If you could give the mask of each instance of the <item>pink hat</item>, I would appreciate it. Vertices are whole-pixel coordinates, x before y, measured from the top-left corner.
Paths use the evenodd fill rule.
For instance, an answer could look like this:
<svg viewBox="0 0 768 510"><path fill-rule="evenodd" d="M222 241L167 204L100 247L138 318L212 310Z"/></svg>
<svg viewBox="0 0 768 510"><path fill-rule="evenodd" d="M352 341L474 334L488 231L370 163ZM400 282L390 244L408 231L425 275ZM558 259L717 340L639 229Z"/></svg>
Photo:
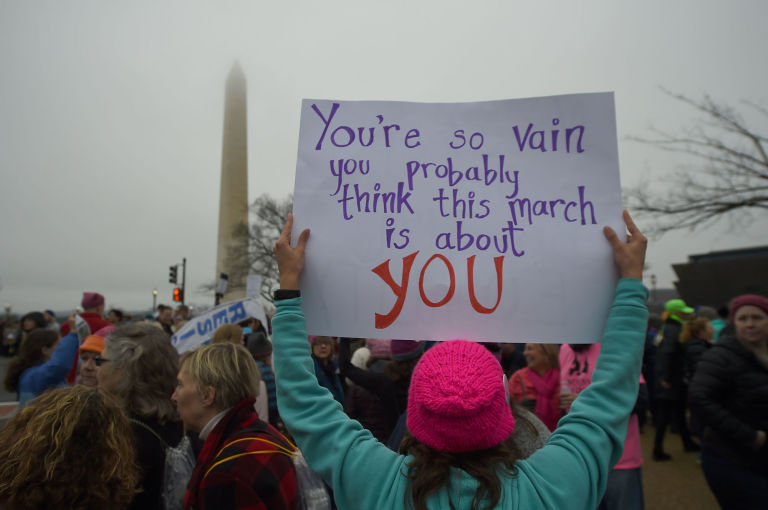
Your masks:
<svg viewBox="0 0 768 510"><path fill-rule="evenodd" d="M98 330L94 333L93 334L100 337L105 338L110 334L116 329L115 325L110 324L109 326L106 326Z"/></svg>
<svg viewBox="0 0 768 510"><path fill-rule="evenodd" d="M89 309L97 307L103 304L105 300L103 295L95 292L84 292L83 297L81 301L81 306L85 309Z"/></svg>
<svg viewBox="0 0 768 510"><path fill-rule="evenodd" d="M448 452L465 452L489 448L506 440L514 430L515 423L506 395L503 371L499 363L489 351L480 344L463 340L454 340L438 344L426 352L415 367L410 384L407 413L407 428L415 438L433 449Z"/></svg>
<svg viewBox="0 0 768 510"><path fill-rule="evenodd" d="M424 342L409 340L401 340L395 339L390 342L391 358L396 361L407 361L415 359L424 352Z"/></svg>
<svg viewBox="0 0 768 510"><path fill-rule="evenodd" d="M759 295L749 294L741 295L733 299L730 306L730 313L729 320L733 322L737 310L741 307L747 305L758 307L768 314L768 298Z"/></svg>
<svg viewBox="0 0 768 510"><path fill-rule="evenodd" d="M372 358L377 359L391 359L391 340L385 339L376 339L370 338L366 340L366 345L370 350L370 354Z"/></svg>

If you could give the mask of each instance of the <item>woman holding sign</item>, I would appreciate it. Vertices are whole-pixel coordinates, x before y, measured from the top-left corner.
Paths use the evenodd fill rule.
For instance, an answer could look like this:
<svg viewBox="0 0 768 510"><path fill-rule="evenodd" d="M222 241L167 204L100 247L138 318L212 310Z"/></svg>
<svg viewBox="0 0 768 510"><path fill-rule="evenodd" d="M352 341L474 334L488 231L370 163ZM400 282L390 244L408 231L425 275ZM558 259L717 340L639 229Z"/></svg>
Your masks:
<svg viewBox="0 0 768 510"><path fill-rule="evenodd" d="M603 495L608 472L621 455L628 417L636 400L647 316L645 304L647 292L641 281L646 241L627 213L623 215L630 234L625 244L608 226L603 232L610 243L621 275L605 329L599 363L594 372L592 385L583 392L542 449L523 461L511 438L515 424L507 399L502 369L497 360L481 344L460 340L439 343L424 354L414 370L409 393L407 425L409 432L399 455L380 443L358 423L349 419L312 377L313 370L298 286L309 230L302 232L295 248L290 245L292 216L275 246L282 288L275 293L277 310L273 319L278 397L281 415L312 468L332 486L339 509L360 508L544 508L595 509Z"/></svg>

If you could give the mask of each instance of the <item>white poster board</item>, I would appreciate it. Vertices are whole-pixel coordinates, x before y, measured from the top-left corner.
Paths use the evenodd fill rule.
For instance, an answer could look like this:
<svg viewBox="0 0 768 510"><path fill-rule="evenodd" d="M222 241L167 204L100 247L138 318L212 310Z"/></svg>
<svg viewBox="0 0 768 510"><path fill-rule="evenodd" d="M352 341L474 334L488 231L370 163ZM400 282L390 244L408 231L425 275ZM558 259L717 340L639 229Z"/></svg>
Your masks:
<svg viewBox="0 0 768 510"><path fill-rule="evenodd" d="M76 314L75 318L76 332L81 345L87 337L92 334L90 326L80 314Z"/></svg>
<svg viewBox="0 0 768 510"><path fill-rule="evenodd" d="M248 274L246 281L246 297L250 298L254 298L258 299L261 293L262 277L259 275L252 275Z"/></svg>
<svg viewBox="0 0 768 510"><path fill-rule="evenodd" d="M300 283L309 334L358 337L447 340L455 338L508 342L598 342L614 292L617 274L602 227L608 225L624 235L613 93L596 93L474 103L436 104L398 102L303 100L294 199L293 242L304 228L311 228L305 268Z"/></svg>
<svg viewBox="0 0 768 510"><path fill-rule="evenodd" d="M251 317L258 319L262 324L267 325L265 312L260 302L253 297L237 301L224 303L198 316L193 317L178 331L171 338L172 344L180 354L185 352L210 343L216 330L222 325L231 324L236 324Z"/></svg>

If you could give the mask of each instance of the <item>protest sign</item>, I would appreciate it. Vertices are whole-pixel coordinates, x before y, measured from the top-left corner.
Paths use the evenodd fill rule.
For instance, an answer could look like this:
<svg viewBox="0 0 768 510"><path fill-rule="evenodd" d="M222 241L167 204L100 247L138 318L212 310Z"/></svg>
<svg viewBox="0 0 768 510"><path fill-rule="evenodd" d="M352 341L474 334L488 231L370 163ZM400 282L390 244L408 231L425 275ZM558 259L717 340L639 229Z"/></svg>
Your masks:
<svg viewBox="0 0 768 510"><path fill-rule="evenodd" d="M261 291L262 277L259 275L248 275L246 282L246 297L251 298L256 298L260 297Z"/></svg>
<svg viewBox="0 0 768 510"><path fill-rule="evenodd" d="M304 271L300 281L308 332L321 335L445 340L455 338L510 342L587 342L599 340L613 295L617 276L610 247L601 231L605 224L624 235L613 93L596 93L474 103L437 104L361 101L303 100L294 197L294 243L303 228L311 228Z"/></svg>
<svg viewBox="0 0 768 510"><path fill-rule="evenodd" d="M76 314L75 317L76 332L78 336L79 341L81 345L87 336L91 335L91 330L89 324L84 320L80 314Z"/></svg>
<svg viewBox="0 0 768 510"><path fill-rule="evenodd" d="M263 325L267 324L265 313L262 305L257 299L249 298L242 300L225 303L189 320L184 326L171 337L172 344L180 354L185 352L210 343L216 330L221 326L227 324L236 324L251 317L259 319Z"/></svg>

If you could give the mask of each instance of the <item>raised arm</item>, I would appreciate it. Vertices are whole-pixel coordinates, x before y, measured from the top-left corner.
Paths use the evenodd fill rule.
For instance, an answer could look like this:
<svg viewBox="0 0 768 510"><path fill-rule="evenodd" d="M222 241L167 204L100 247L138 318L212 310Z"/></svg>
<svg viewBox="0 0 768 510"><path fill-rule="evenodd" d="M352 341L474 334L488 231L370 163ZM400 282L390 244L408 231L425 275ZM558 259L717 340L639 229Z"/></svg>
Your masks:
<svg viewBox="0 0 768 510"><path fill-rule="evenodd" d="M62 338L50 358L44 363L35 367L30 368L28 376L32 385L38 393L52 386L63 382L68 373L72 367L78 353L79 341L75 326L75 313L71 313L67 323L70 327L70 332Z"/></svg>
<svg viewBox="0 0 768 510"><path fill-rule="evenodd" d="M293 222L293 215L290 213L288 219L273 249L276 256L280 278L280 288L284 290L298 290L298 280L304 266L306 245L310 234L310 229L305 229L300 235L296 247L292 247L290 241Z"/></svg>
<svg viewBox="0 0 768 510"><path fill-rule="evenodd" d="M634 223L628 212L624 209L623 216L628 232L627 243L621 241L611 227L605 226L603 231L606 238L612 246L615 263L619 269L621 278L634 278L642 281L642 274L647 246L647 240Z"/></svg>
<svg viewBox="0 0 768 510"><path fill-rule="evenodd" d="M521 477L528 477L532 482L531 486L538 488L532 497L540 497L549 508L596 508L605 489L607 474L621 456L629 417L637 398L638 387L647 318L645 303L647 292L641 281L647 242L625 211L624 218L629 234L627 242L621 242L614 231L606 227L603 233L613 248L614 257L621 276L603 335L601 351L593 376L592 382L573 403L569 414L563 418L545 446L527 460L519 463ZM546 486L551 490L540 490Z"/></svg>
<svg viewBox="0 0 768 510"><path fill-rule="evenodd" d="M281 417L302 451L310 466L332 486L339 509L356 508L362 500L370 501L381 493L379 484L356 483L361 480L395 480L404 459L379 442L357 422L348 418L341 406L325 388L320 387L314 375L304 317L301 307L301 297L275 301L277 309L272 321L274 333L274 357L278 404ZM304 266L304 256L309 230L302 231L296 247L291 247L290 240L293 219L291 215L274 249L277 258L282 290L298 290L298 278ZM376 506L384 508L393 506L390 502ZM397 491L385 491L382 497L389 496Z"/></svg>

